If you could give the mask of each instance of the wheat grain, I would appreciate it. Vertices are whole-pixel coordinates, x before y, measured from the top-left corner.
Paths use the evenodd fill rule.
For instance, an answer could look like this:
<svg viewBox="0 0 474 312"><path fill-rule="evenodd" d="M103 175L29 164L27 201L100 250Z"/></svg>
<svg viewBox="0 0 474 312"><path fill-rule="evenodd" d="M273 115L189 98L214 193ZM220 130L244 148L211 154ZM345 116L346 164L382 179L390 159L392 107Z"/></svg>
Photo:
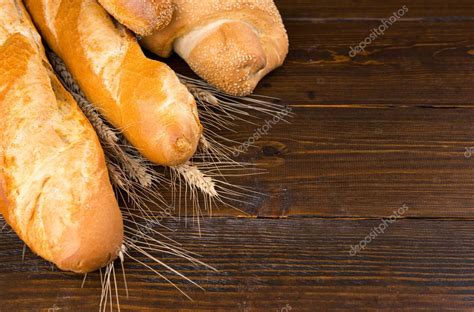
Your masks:
<svg viewBox="0 0 474 312"><path fill-rule="evenodd" d="M0 213L0 233L3 233L8 227L8 226L4 219L2 215Z"/></svg>
<svg viewBox="0 0 474 312"><path fill-rule="evenodd" d="M218 196L216 189L214 180L210 177L206 176L195 166L194 166L189 162L185 164L171 168L182 176L187 183L190 187L198 189L204 193L212 198Z"/></svg>
<svg viewBox="0 0 474 312"><path fill-rule="evenodd" d="M198 104L206 108L217 108L218 114L213 113L212 118L223 118L231 120L239 120L243 122L252 122L247 117L258 118L258 117L248 113L250 111L259 112L267 115L271 117L277 116L279 112L286 108L285 105L280 104L281 101L277 98L264 96L255 95L245 96L246 97L233 96L226 94L204 81L177 74L183 84L188 87L189 91L194 95L198 102ZM290 114L287 116L290 117L294 115ZM239 118L240 115L246 118Z"/></svg>

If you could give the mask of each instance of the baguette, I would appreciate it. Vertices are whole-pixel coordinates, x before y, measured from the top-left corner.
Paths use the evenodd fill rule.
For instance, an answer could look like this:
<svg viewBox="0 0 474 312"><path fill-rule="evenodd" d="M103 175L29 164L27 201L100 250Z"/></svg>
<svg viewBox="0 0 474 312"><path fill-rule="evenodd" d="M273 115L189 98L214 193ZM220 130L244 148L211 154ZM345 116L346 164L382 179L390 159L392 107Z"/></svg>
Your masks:
<svg viewBox="0 0 474 312"><path fill-rule="evenodd" d="M174 166L184 163L195 153L202 131L194 98L169 67L163 63L146 58L133 35L122 26L114 22L101 5L95 0L26 0L25 3L44 38L52 49L64 62L88 98L113 125L122 131L125 136L146 158L160 165Z"/></svg>
<svg viewBox="0 0 474 312"><path fill-rule="evenodd" d="M36 31L25 9L19 0L0 0L0 88L0 211L7 222L32 251L66 271L81 273L97 270L115 259L123 241L123 223L121 213L110 182L103 152L94 130L73 99L57 79L45 55L40 36Z"/></svg>
<svg viewBox="0 0 474 312"><path fill-rule="evenodd" d="M168 57L174 49L190 66L196 73L211 84L225 92L234 95L244 96L252 93L259 82L263 77L276 68L282 65L288 53L288 37L280 15L277 8L272 0L173 0L175 10L173 19L168 26L144 38L140 41L144 47L162 57Z"/></svg>
<svg viewBox="0 0 474 312"><path fill-rule="evenodd" d="M128 28L137 34L142 36L151 34L152 31L161 29L169 24L172 18L173 10L171 0L100 0L99 2L111 15Z"/></svg>

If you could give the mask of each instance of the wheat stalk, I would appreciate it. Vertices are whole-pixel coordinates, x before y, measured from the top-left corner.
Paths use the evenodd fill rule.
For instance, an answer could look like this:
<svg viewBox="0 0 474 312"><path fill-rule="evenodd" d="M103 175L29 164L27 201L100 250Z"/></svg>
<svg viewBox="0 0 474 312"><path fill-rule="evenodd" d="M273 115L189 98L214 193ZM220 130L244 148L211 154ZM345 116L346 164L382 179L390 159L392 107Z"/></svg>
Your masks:
<svg viewBox="0 0 474 312"><path fill-rule="evenodd" d="M178 166L171 168L183 177L186 182L190 187L195 188L212 198L219 195L216 190L216 186L215 181L211 177L207 176L202 172L200 171L198 167L194 166L189 162L188 163Z"/></svg>
<svg viewBox="0 0 474 312"><path fill-rule="evenodd" d="M8 228L9 228L7 223L5 221L2 215L0 213L0 233L3 233L6 229L6 232L8 232Z"/></svg>
<svg viewBox="0 0 474 312"><path fill-rule="evenodd" d="M201 113L211 118L215 121L224 119L234 121L238 121L249 123L254 123L250 120L259 118L250 112L259 112L271 117L277 116L285 107L278 98L258 95L253 95L241 97L229 95L208 84L207 82L178 74L179 79L188 89L193 95L202 109ZM288 117L292 117L294 114L288 114ZM218 112L210 110L216 108Z"/></svg>
<svg viewBox="0 0 474 312"><path fill-rule="evenodd" d="M207 269L217 272L217 270L211 266L204 263L196 258L198 255L188 251L180 246L180 244L172 240L151 228L147 229L148 233L143 232L137 224L129 219L130 215L125 213L125 236L123 245L117 252L118 259L104 267L105 272L99 271L102 290L100 300L99 311L106 311L108 307L113 311L114 301L119 312L120 310L120 305L117 281L118 279L115 270L115 264L120 261L126 295L127 299L129 295L124 263L126 257L145 267L169 283L188 299L193 300L183 290L170 279L163 274L162 271L167 271L201 289L205 290L195 282L159 259L154 254L159 253L165 255L170 255L182 258L197 266L205 267ZM153 232L165 238L165 240L159 240L148 234ZM135 252L148 260L146 262L136 257ZM86 273L81 287L83 287L87 278ZM134 227L129 226L128 223L134 224ZM160 270L153 267L160 266Z"/></svg>

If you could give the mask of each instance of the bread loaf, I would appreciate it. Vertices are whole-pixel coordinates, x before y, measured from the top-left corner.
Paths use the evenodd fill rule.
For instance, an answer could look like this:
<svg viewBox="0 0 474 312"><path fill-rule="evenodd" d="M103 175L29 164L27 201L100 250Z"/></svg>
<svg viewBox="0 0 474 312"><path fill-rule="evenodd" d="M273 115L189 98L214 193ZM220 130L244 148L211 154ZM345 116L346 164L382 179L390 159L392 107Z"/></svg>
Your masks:
<svg viewBox="0 0 474 312"><path fill-rule="evenodd" d="M137 34L142 35L149 35L152 31L161 29L168 25L172 18L173 10L171 0L99 0L99 3L114 17L128 28Z"/></svg>
<svg viewBox="0 0 474 312"><path fill-rule="evenodd" d="M60 269L82 273L93 271L107 264L116 258L123 241L123 221L108 175L103 152L93 128L82 113L70 94L64 89L53 72L44 53L40 38L20 0L0 0L0 91L0 212L22 240L37 254L57 265Z"/></svg>
<svg viewBox="0 0 474 312"><path fill-rule="evenodd" d="M288 52L288 39L285 28L277 8L272 0L173 0L175 12L171 23L166 27L141 40L144 47L162 57L168 57L174 49L190 66L196 73L213 85L227 93L234 95L247 95L252 93L259 81L267 74L282 64Z"/></svg>
<svg viewBox="0 0 474 312"><path fill-rule="evenodd" d="M180 82L175 73L166 64L146 58L133 35L109 16L103 7L94 0L26 0L25 3L39 29L53 51L61 57L88 98L115 127L121 130L127 139L148 159L158 164L171 166L184 163L193 155L197 147L202 131L194 98Z"/></svg>

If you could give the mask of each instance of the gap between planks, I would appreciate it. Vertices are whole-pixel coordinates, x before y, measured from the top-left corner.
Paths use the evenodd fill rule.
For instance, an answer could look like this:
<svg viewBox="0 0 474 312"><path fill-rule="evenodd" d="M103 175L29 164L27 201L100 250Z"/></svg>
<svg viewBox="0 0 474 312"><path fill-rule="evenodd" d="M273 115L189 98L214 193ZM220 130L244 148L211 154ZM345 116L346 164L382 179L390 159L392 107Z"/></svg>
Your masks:
<svg viewBox="0 0 474 312"><path fill-rule="evenodd" d="M375 21L379 22L383 19L387 19L387 16L383 16L379 17L371 17L349 18L340 18L336 17L332 18L323 18L301 17L283 17L284 21L306 22L317 23L330 23L339 22L343 23L358 22L368 22ZM399 22L426 22L430 23L437 22L465 22L474 21L474 16L445 16L443 17L419 17L415 18L403 17L396 21ZM387 14L390 16L391 12Z"/></svg>
<svg viewBox="0 0 474 312"><path fill-rule="evenodd" d="M287 106L294 108L329 108L358 109L390 109L394 108L411 109L456 109L463 108L474 109L474 103L472 104L455 104L449 105L443 104L437 105L415 104L412 105L408 104L398 105L400 104L336 104L290 104Z"/></svg>

